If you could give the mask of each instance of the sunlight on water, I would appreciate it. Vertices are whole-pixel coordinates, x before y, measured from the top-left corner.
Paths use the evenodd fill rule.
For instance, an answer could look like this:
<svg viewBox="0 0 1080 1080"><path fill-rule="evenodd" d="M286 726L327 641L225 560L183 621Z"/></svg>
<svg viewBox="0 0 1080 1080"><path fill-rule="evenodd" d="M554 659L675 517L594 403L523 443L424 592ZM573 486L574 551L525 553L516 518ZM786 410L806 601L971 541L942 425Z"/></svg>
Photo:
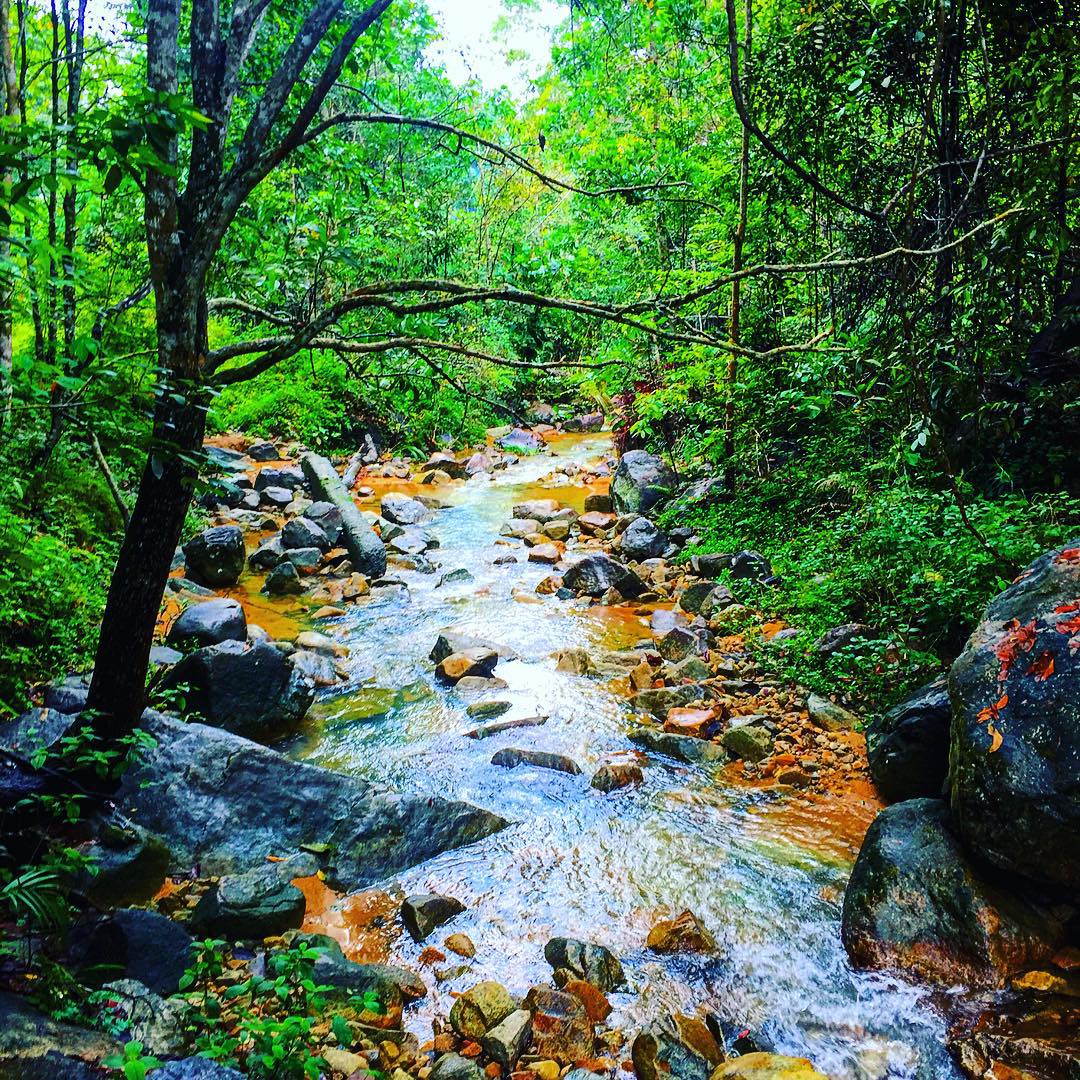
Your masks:
<svg viewBox="0 0 1080 1080"><path fill-rule="evenodd" d="M629 1030L664 1007L712 1009L733 1023L750 1027L781 1052L806 1056L835 1080L947 1080L958 1076L944 1048L944 1024L925 991L885 976L852 972L839 938L839 903L866 818L832 807L826 813L773 792L730 788L706 771L654 759L640 788L605 796L589 788L589 775L601 759L630 754L625 707L604 681L556 672L552 652L569 647L618 650L651 638L647 618L624 608L599 616L548 596L535 605L513 599L512 588L531 593L550 569L525 562L525 549L494 545L501 525L523 498L554 497L581 508L583 488L536 486L557 460L596 461L610 448L607 436L581 436L557 442L558 457L528 457L491 480L477 479L433 492L448 503L430 527L442 545L433 553L444 571L467 568L472 582L437 588L438 576L391 568L387 573L408 585L403 595L374 600L320 626L349 646L354 683L320 700L307 730L291 748L295 755L409 790L467 799L513 820L509 829L467 849L449 852L385 884L408 891L446 892L468 905L452 928L470 934L478 949L467 976L437 985L408 1023L426 1038L432 1016L449 1011L451 992L494 977L518 993L551 977L542 946L555 933L603 942L623 958L634 992L614 995L615 1021ZM475 741L461 735L478 724L464 712L473 699L435 684L427 656L440 629L447 626L488 639L505 650L496 672L509 686L482 696L512 703L506 718L547 715L547 723ZM645 937L655 921L689 907L702 918L719 942L718 956L661 958L644 950ZM504 746L523 746L565 753L582 767L582 777L523 767L508 771L490 765L492 753ZM393 944L392 959L416 967L420 948L403 936ZM494 566L495 556L516 549L518 564ZM381 491L414 489L399 481L384 481Z"/></svg>

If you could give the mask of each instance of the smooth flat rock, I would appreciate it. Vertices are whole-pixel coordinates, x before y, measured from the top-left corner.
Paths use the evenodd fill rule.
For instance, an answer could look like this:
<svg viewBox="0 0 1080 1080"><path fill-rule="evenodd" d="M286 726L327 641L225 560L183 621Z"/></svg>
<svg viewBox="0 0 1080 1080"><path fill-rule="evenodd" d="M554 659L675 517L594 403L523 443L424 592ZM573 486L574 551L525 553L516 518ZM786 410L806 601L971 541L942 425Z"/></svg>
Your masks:
<svg viewBox="0 0 1080 1080"><path fill-rule="evenodd" d="M367 884L445 851L472 843L506 826L506 820L468 804L435 797L403 795L350 776L290 760L271 750L222 730L146 712L141 723L158 741L139 766L125 774L116 801L139 824L162 836L171 849L177 866L187 868L199 861L204 874L234 873L265 865L266 855L288 856L305 844L328 844L327 877L346 888Z"/></svg>

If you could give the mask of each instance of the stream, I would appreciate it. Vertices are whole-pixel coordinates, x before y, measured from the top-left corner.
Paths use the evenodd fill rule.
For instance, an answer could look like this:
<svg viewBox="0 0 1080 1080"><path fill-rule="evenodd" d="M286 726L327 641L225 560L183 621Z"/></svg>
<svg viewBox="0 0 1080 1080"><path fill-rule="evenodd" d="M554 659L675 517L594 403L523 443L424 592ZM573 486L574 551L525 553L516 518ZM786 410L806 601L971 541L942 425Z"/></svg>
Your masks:
<svg viewBox="0 0 1080 1080"><path fill-rule="evenodd" d="M439 538L439 574L388 569L406 588L351 606L345 616L320 621L319 628L348 647L349 685L323 692L303 732L286 749L292 756L392 784L399 789L467 800L512 820L506 830L464 850L451 851L381 885L389 891L446 893L468 907L446 930L466 932L477 945L467 973L437 984L419 964L420 947L403 935L393 942L390 960L427 973L431 994L406 1016L422 1041L430 1036L432 1016L448 1012L452 993L490 977L517 994L551 978L542 947L552 935L563 934L608 945L624 962L632 990L610 997L616 1009L609 1023L630 1033L666 1008L691 1013L706 1007L778 1052L806 1057L835 1080L959 1078L945 1047L945 1022L926 991L891 975L853 971L839 938L840 903L863 830L845 822L843 810L779 791L726 784L714 771L650 754L643 785L604 795L588 786L598 762L641 754L625 737L631 721L623 700L602 680L557 672L551 654L562 648L615 649L653 641L648 618L626 608L592 608L533 593L550 568L526 562L524 548L493 546L514 504L528 498L555 498L580 510L587 486L539 487L537 481L562 460L593 464L611 449L607 435L556 438L551 453L525 458L501 472L435 490L399 480L363 480L377 489L370 508L386 490L434 494L448 504L427 528ZM481 695L513 703L505 718L548 715L548 723L474 741L461 734L481 722L465 715L472 698L435 684L428 655L439 631L448 625L514 651L517 659L501 659L496 672L510 688ZM689 907L718 939L718 955L658 957L643 947L650 926ZM510 771L489 764L495 750L519 745L567 754L583 768L580 777L522 766ZM438 585L442 572L467 568L473 581ZM517 552L518 564L493 566L496 555Z"/></svg>

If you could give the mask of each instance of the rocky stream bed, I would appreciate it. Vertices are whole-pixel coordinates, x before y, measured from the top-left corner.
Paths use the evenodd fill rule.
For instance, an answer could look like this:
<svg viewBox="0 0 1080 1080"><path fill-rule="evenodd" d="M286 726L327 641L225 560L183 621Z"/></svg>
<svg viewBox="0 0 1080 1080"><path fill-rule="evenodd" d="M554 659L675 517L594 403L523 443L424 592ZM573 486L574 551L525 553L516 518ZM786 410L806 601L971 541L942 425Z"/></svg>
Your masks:
<svg viewBox="0 0 1080 1080"><path fill-rule="evenodd" d="M335 468L319 456L231 437L210 451L227 477L212 499L214 525L179 553L162 617L159 687L173 687L211 726L184 724L160 711L144 720L159 745L117 795L118 840L92 840L105 869L86 890L100 908L122 907L105 929L89 927L85 949L127 950L126 975L162 995L174 990L187 930L245 941L321 933L335 943L321 970L343 985L378 988L394 1005L354 1052L327 1056L331 1076L380 1071L435 1080L479 1080L506 1075L555 1080L573 1070L679 1080L828 1077L849 1080L1078 1076L1066 1035L1008 1067L998 1032L979 1013L1017 1006L1007 981L1036 968L1026 985L1068 1030L1074 970L1071 851L1045 896L1006 899L969 872L940 800L902 801L875 825L879 848L930 836L911 866L908 852L860 859L860 890L844 897L865 834L884 804L871 781L862 727L846 708L779 682L750 659L737 581L773 572L757 553L678 559L690 531L660 532L648 514L673 481L654 458L627 455L616 476L609 435L540 429L493 432L487 448L437 456L418 470L400 461L356 458ZM894 730L917 718L919 756L890 729L874 745L893 798L940 794L945 768L914 771L926 791L911 790L910 761L944 753L940 700L934 730L922 705L891 716ZM19 749L29 729L58 736L79 706L84 679L49 686L42 705L6 731L3 745ZM957 932L890 925L905 876L933 881ZM45 1052L13 998L4 1005L15 1035L0 1036L0 1076L39 1076L2 1067ZM934 871L956 863L962 882L942 886ZM776 623L753 627L767 638L785 633Z"/></svg>

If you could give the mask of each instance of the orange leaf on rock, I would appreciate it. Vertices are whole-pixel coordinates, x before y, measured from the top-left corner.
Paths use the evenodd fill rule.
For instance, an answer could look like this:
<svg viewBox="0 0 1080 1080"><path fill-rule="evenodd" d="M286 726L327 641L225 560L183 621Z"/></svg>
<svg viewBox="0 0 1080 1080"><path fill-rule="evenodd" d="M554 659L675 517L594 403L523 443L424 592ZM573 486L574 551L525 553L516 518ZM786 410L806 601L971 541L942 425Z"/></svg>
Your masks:
<svg viewBox="0 0 1080 1080"><path fill-rule="evenodd" d="M1044 652L1037 657L1030 665L1027 673L1040 681L1045 681L1053 675L1054 671L1054 656L1049 652Z"/></svg>
<svg viewBox="0 0 1080 1080"><path fill-rule="evenodd" d="M991 705L983 708L977 715L977 721L981 724L993 719L997 719L1002 711L1008 704L1008 694L1004 694L998 701Z"/></svg>
<svg viewBox="0 0 1080 1080"><path fill-rule="evenodd" d="M1000 748L1003 742L1003 736L992 723L988 725L987 731L991 736L991 744L987 753L994 753Z"/></svg>

